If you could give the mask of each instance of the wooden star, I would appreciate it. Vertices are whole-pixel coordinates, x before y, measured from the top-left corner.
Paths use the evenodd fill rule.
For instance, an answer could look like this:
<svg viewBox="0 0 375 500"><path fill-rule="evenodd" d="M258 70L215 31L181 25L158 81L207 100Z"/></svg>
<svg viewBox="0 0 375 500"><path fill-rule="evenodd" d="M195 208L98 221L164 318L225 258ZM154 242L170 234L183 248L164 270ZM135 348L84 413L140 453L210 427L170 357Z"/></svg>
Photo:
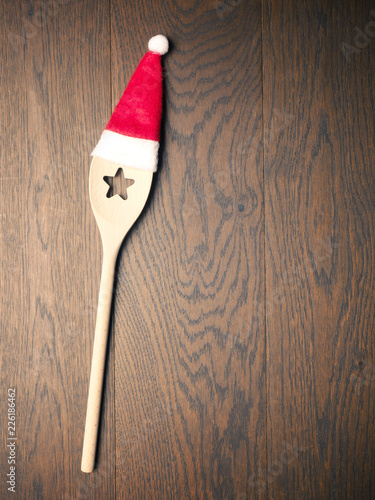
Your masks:
<svg viewBox="0 0 375 500"><path fill-rule="evenodd" d="M114 177L108 176L104 176L104 181L108 184L109 188L106 195L107 198L111 198L112 196L119 195L123 200L127 200L127 188L131 186L135 181L131 179L126 178L123 172L123 168L119 168L116 173Z"/></svg>

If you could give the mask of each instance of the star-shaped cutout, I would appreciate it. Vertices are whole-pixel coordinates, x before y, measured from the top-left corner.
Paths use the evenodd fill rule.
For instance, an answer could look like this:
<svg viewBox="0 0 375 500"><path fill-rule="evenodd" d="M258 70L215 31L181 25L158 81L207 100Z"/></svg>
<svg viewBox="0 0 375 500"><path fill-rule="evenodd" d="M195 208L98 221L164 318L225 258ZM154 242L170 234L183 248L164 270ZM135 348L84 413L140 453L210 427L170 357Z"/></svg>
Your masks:
<svg viewBox="0 0 375 500"><path fill-rule="evenodd" d="M126 178L123 172L122 168L119 168L116 173L114 177L108 176L104 176L104 181L108 184L109 188L105 197L109 198L113 196L118 195L124 200L128 199L127 198L127 188L131 186L135 181L131 179Z"/></svg>

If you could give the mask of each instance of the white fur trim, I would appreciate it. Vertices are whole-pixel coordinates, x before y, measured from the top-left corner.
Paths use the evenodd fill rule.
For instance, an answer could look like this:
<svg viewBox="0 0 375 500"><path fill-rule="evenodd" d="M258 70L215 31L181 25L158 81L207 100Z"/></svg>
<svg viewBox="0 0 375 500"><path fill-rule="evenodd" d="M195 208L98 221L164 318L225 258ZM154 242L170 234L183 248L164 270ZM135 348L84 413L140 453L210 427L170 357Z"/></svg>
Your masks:
<svg viewBox="0 0 375 500"><path fill-rule="evenodd" d="M91 156L97 156L112 162L122 165L145 170L156 172L157 168L159 142L155 141L125 136L109 130L104 130L98 143L91 154Z"/></svg>
<svg viewBox="0 0 375 500"><path fill-rule="evenodd" d="M169 48L169 44L167 38L163 35L159 34L151 38L148 43L148 47L149 51L157 53L163 55L167 53Z"/></svg>

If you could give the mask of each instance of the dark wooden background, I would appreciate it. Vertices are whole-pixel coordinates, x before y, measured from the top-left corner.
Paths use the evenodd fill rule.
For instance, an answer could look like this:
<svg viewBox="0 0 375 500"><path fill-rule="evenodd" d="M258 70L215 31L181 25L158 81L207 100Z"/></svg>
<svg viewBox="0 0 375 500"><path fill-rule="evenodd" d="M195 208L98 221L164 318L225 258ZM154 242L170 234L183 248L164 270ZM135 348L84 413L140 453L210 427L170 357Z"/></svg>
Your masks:
<svg viewBox="0 0 375 500"><path fill-rule="evenodd" d="M375 230L375 147L375 3L370 1L223 0L193 1L0 0L0 301L0 497L26 499L366 499L375 499ZM165 71L165 106L159 167L146 208L124 243L119 258L96 471L91 476L79 472L101 263L101 242L88 199L89 155L128 81L147 48L148 38L162 32L170 39L171 50L163 59ZM16 494L7 493L7 389L15 386L17 411Z"/></svg>

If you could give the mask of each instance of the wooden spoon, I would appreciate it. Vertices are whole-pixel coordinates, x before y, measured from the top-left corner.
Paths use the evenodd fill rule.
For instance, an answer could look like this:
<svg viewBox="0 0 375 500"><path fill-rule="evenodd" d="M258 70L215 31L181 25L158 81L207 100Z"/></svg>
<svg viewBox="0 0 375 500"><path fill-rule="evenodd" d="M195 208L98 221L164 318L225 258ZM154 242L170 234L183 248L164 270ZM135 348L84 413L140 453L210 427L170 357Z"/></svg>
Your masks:
<svg viewBox="0 0 375 500"><path fill-rule="evenodd" d="M115 269L118 252L124 238L140 214L148 198L152 182L153 172L125 166L94 156L91 164L89 182L90 199L93 212L100 231L103 249L103 261L92 360L83 448L81 470L88 473L93 471L94 467L97 441L105 363ZM114 177L121 167L126 178L135 181L127 190L127 200L117 195L107 198L109 186L103 177Z"/></svg>
<svg viewBox="0 0 375 500"><path fill-rule="evenodd" d="M89 185L91 205L101 234L103 249L103 261L91 371L81 468L82 472L92 472L94 468L102 392L115 267L119 249L125 236L142 211L150 191L153 174L157 169L160 128L162 109L162 73L161 58L168 50L168 39L160 34L151 38L148 43L148 51L140 62L92 153L93 159L91 163ZM117 195L108 198L109 190L108 177L116 178L120 167L131 184L125 197Z"/></svg>

